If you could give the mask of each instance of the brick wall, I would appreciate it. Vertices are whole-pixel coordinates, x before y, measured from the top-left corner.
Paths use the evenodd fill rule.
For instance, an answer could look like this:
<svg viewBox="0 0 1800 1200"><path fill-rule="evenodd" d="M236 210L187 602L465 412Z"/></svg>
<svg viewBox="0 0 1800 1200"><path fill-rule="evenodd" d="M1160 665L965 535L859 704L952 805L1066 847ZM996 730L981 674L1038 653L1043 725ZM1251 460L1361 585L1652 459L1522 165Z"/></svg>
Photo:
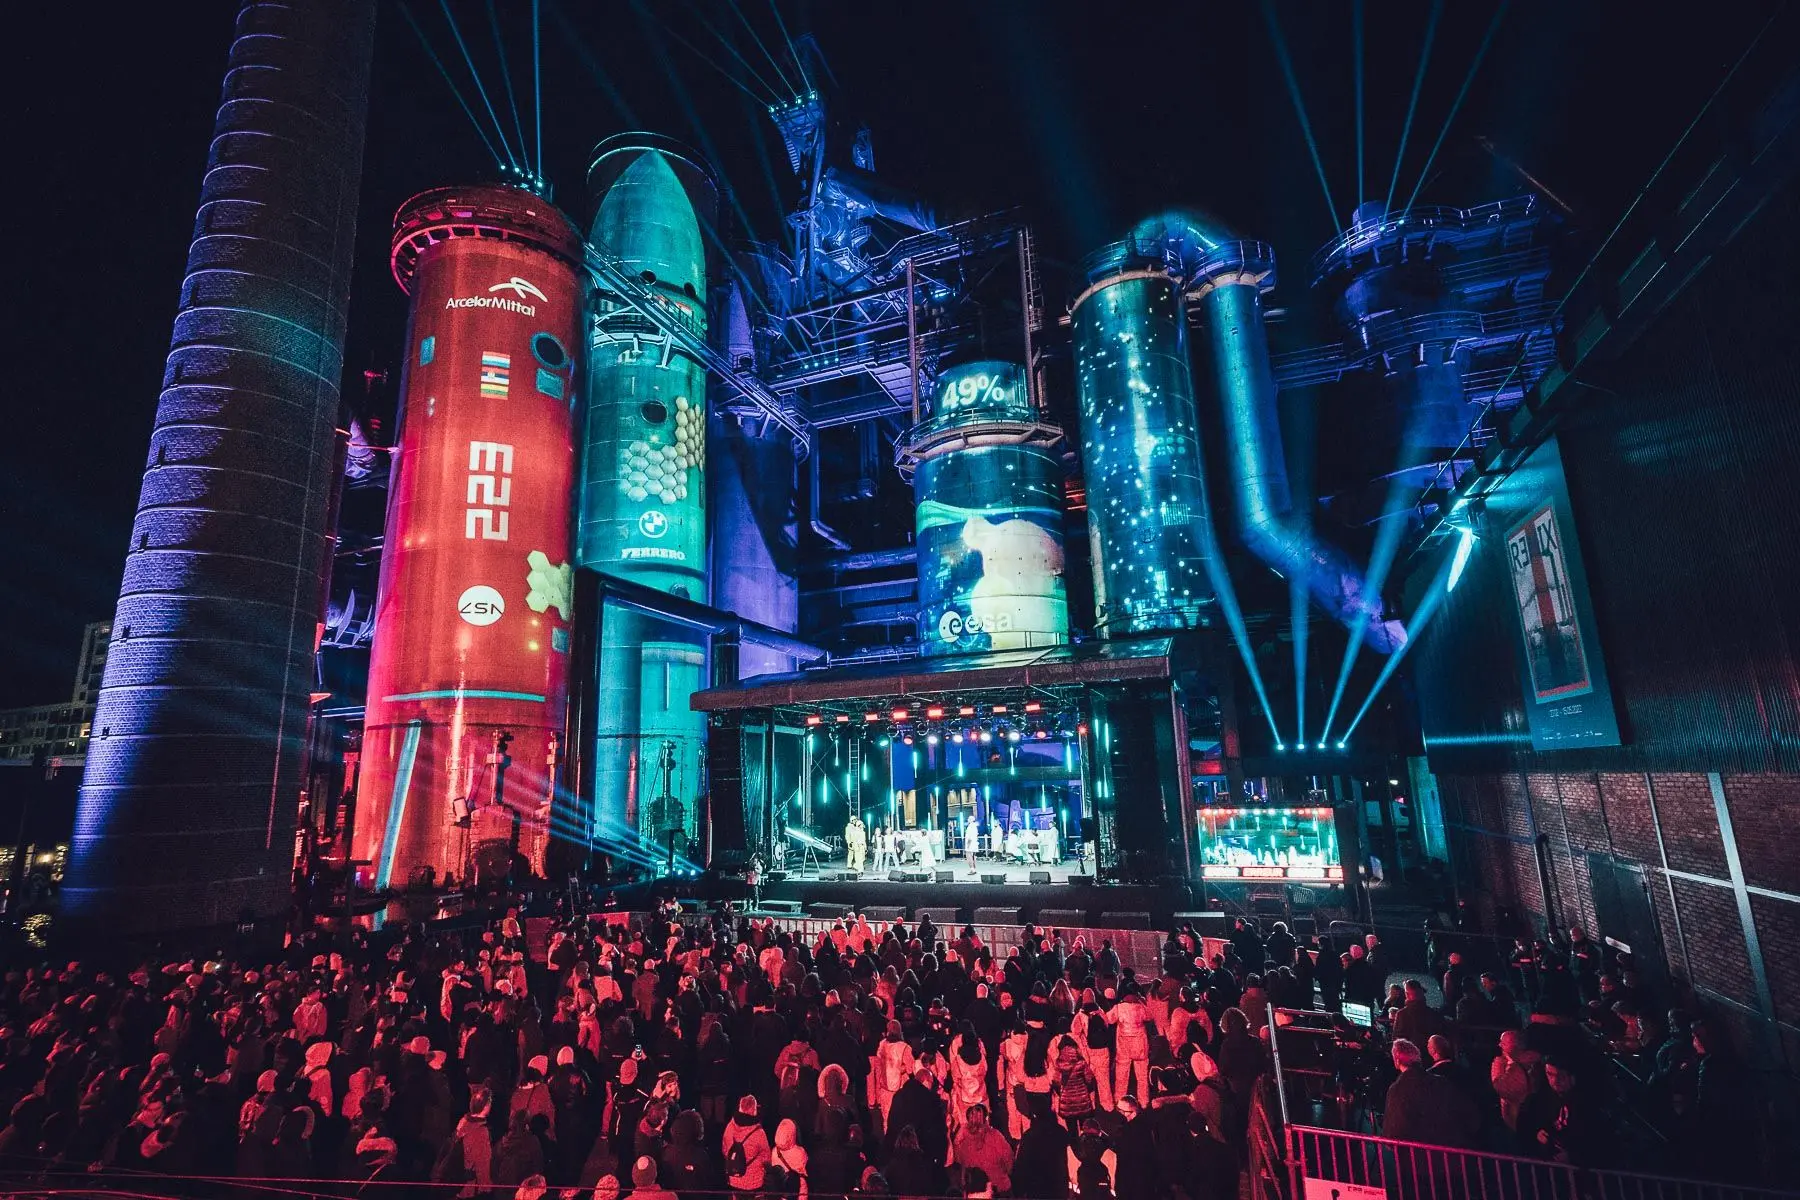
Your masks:
<svg viewBox="0 0 1800 1200"><path fill-rule="evenodd" d="M1438 777L1458 890L1484 918L1506 908L1536 927L1580 925L1603 936L1594 878L1618 863L1640 868L1656 926L1656 943L1638 951L1658 955L1680 999L1692 999L1747 1045L1781 1054L1791 1069L1800 1069L1800 775L1728 774L1719 778L1733 835L1730 848L1721 830L1711 777L1697 773L1516 773Z"/></svg>

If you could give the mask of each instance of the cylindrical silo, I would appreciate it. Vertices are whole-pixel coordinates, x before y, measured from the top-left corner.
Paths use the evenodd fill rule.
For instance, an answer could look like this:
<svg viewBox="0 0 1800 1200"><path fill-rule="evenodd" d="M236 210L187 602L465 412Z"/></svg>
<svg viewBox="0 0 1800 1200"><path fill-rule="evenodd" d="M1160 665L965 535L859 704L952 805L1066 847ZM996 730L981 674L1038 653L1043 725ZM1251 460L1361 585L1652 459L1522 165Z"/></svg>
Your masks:
<svg viewBox="0 0 1800 1200"><path fill-rule="evenodd" d="M594 295L577 520L576 563L702 603L709 599L706 528L707 380L703 366L682 352L624 298L601 290ZM693 835L703 759L704 717L689 710L689 696L705 684L705 642L692 632L632 612L607 613L603 626L600 731L595 757L595 834L612 848L642 840L667 848L670 834ZM596 146L587 178L597 209L589 233L592 244L636 276L664 309L704 338L706 331L706 249L701 223L711 219L715 189L700 157L677 143L653 135L627 134Z"/></svg>
<svg viewBox="0 0 1800 1200"><path fill-rule="evenodd" d="M372 654L355 839L356 857L371 861L374 886L405 885L425 866L438 876L503 873L519 855L532 870L542 871L563 724L572 602L568 503L575 466L572 423L582 306L581 239L569 220L539 196L510 187L486 186L428 192L406 203L395 220L394 277L413 299Z"/></svg>
<svg viewBox="0 0 1800 1200"><path fill-rule="evenodd" d="M305 748L314 652L330 558L329 506L376 7L370 0L319 0L306 4L246 2L241 6L217 117L93 725L62 904L70 919L112 936L281 918L288 912L295 817L306 771Z"/></svg>
<svg viewBox="0 0 1800 1200"><path fill-rule="evenodd" d="M1102 637L1198 626L1213 597L1201 535L1206 497L1180 282L1161 262L1138 257L1129 244L1101 253L1089 287L1075 300L1072 312L1077 389L1081 418L1083 463L1096 598L1096 628Z"/></svg>
<svg viewBox="0 0 1800 1200"><path fill-rule="evenodd" d="M931 416L903 439L903 460L913 466L919 584L919 636L923 653L931 655L1056 646L1069 641L1062 535L1062 466L1056 449L1061 431L1040 421L1030 402L1023 365L997 361L978 361L947 368L937 382Z"/></svg>

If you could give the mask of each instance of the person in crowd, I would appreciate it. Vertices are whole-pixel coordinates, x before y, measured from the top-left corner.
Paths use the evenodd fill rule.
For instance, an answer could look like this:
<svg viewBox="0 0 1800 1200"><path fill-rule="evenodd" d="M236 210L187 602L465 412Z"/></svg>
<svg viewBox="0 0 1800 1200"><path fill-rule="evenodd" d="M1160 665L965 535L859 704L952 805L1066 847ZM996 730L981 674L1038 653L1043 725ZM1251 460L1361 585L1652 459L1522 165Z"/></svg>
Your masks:
<svg viewBox="0 0 1800 1200"><path fill-rule="evenodd" d="M1027 927L998 950L973 931L847 919L824 927L727 911L697 918L666 905L634 916L506 895L489 918L335 933L299 929L282 952L236 959L224 953L111 965L37 963L0 975L0 1164L10 1172L120 1172L332 1180L421 1189L455 1200L694 1195L943 1195L946 1188L1019 1197L1230 1197L1252 1118L1280 1122L1273 1060L1259 1027L1268 1009L1312 1007L1311 955L1282 924L1207 961L1191 927L1167 930L1150 961L1125 961L1112 941ZM1551 943L1531 963L1539 1009L1521 1031L1500 978L1461 976L1455 1037L1415 984L1398 1000L1384 1133L1453 1148L1472 1146L1493 1106L1521 1152L1580 1165L1619 1165L1600 1082L1609 1080L1582 1028L1610 1014L1626 1024L1614 1047L1642 1046L1653 1098L1683 1169L1725 1177L1755 1160L1748 1074L1709 1025L1677 1012L1660 1046L1652 1022L1630 1033L1656 999L1604 942L1590 941L1594 994L1583 1007L1579 961ZM1322 996L1377 997L1386 952L1362 942L1344 964L1358 978L1321 986ZM1482 1000L1509 1019L1470 1022ZM1491 1043L1468 1026L1506 1030Z"/></svg>
<svg viewBox="0 0 1800 1200"><path fill-rule="evenodd" d="M1402 1037L1391 1044L1393 1064L1399 1074L1386 1093L1381 1135L1391 1139L1452 1148L1475 1148L1481 1125L1481 1115L1474 1103L1456 1085L1427 1071L1420 1046Z"/></svg>

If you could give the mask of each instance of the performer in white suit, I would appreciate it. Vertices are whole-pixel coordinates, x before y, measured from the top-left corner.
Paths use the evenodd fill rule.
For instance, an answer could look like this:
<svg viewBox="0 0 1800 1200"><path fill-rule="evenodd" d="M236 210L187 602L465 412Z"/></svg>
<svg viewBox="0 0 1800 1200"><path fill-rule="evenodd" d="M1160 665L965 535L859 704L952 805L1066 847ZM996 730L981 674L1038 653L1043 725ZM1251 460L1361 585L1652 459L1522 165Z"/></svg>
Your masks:
<svg viewBox="0 0 1800 1200"><path fill-rule="evenodd" d="M846 826L844 833L847 852L847 868L851 871L859 874L863 871L867 847L867 830L858 813L852 816Z"/></svg>

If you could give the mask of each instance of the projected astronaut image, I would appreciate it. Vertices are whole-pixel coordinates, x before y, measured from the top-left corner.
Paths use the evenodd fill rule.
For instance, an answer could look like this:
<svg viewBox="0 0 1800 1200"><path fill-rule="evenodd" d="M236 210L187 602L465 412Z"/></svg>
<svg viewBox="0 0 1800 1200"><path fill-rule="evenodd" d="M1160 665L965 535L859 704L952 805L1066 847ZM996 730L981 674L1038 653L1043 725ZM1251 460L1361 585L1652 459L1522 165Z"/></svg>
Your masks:
<svg viewBox="0 0 1800 1200"><path fill-rule="evenodd" d="M1053 454L1040 446L1002 443L965 447L921 461L915 482L918 501L916 525L920 570L920 640L929 654L965 653L1059 645L1068 639L1062 538L1062 467ZM1028 415L1022 371L1014 363L978 362L951 369L940 382L933 422L974 426Z"/></svg>

